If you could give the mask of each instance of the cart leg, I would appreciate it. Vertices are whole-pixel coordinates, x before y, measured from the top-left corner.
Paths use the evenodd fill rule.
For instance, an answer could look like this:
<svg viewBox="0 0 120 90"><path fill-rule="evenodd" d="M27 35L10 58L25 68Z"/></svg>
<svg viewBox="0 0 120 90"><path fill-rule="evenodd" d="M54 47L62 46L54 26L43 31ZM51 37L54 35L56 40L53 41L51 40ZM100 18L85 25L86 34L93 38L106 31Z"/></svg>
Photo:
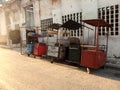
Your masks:
<svg viewBox="0 0 120 90"><path fill-rule="evenodd" d="M87 68L87 73L90 74L90 68Z"/></svg>
<svg viewBox="0 0 120 90"><path fill-rule="evenodd" d="M30 56L30 54L26 54L29 56Z"/></svg>
<svg viewBox="0 0 120 90"><path fill-rule="evenodd" d="M105 66L100 67L103 69L105 69Z"/></svg>
<svg viewBox="0 0 120 90"><path fill-rule="evenodd" d="M54 60L53 59L52 57L50 62L53 63Z"/></svg>
<svg viewBox="0 0 120 90"><path fill-rule="evenodd" d="M34 55L34 58L36 58L36 55Z"/></svg>

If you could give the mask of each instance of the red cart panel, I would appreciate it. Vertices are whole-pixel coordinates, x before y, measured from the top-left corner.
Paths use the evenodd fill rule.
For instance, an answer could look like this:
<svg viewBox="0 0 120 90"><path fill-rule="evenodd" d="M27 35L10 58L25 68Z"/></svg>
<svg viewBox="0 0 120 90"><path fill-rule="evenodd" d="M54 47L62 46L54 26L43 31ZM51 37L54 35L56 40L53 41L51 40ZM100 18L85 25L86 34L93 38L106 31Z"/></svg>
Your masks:
<svg viewBox="0 0 120 90"><path fill-rule="evenodd" d="M82 50L81 64L81 66L87 67L90 68L97 69L105 65L106 61L106 52L102 51L90 50Z"/></svg>
<svg viewBox="0 0 120 90"><path fill-rule="evenodd" d="M46 45L42 44L35 44L34 47L34 52L33 50L34 55L38 55L39 56L47 54L46 53L46 49L47 49Z"/></svg>

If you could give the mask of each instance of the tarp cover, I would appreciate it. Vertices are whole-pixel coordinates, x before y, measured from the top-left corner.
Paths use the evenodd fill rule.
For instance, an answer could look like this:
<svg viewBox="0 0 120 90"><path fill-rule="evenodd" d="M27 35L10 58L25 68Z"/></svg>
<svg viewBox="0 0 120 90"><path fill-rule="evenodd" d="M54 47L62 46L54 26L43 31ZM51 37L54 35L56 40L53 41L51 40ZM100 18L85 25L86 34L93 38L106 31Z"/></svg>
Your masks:
<svg viewBox="0 0 120 90"><path fill-rule="evenodd" d="M75 30L81 28L83 26L81 24L72 20L69 20L62 25L61 26L61 27L66 28L71 30Z"/></svg>
<svg viewBox="0 0 120 90"><path fill-rule="evenodd" d="M55 23L53 23L53 24L48 27L48 28L57 29L58 30L60 28L61 24Z"/></svg>
<svg viewBox="0 0 120 90"><path fill-rule="evenodd" d="M113 27L108 23L106 22L102 19L93 19L89 20L83 20L83 22L96 27Z"/></svg>

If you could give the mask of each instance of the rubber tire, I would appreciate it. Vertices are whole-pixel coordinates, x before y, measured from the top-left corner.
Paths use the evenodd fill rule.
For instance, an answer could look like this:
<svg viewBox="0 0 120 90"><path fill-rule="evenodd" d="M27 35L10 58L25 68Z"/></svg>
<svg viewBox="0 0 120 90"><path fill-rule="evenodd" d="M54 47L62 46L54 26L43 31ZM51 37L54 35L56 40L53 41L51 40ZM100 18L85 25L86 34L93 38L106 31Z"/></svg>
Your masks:
<svg viewBox="0 0 120 90"><path fill-rule="evenodd" d="M34 55L34 58L36 58L36 55Z"/></svg>
<svg viewBox="0 0 120 90"><path fill-rule="evenodd" d="M90 68L86 68L88 74L90 74Z"/></svg>
<svg viewBox="0 0 120 90"><path fill-rule="evenodd" d="M50 62L53 63L54 62L53 57Z"/></svg>

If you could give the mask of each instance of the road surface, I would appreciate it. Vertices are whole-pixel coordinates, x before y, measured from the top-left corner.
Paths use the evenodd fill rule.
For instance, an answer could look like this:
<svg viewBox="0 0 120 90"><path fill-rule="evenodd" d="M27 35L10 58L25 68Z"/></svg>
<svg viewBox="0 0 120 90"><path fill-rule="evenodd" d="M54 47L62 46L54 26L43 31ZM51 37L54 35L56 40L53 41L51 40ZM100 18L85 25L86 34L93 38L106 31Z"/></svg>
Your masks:
<svg viewBox="0 0 120 90"><path fill-rule="evenodd" d="M111 69L107 68L103 69L100 69L92 72L92 74L87 74L85 68L80 68L73 66L56 63L51 64L50 62L45 60L41 60L38 58L36 59L31 56L32 57L28 57L25 55L20 55L20 53L13 50L6 49L0 48L0 90L120 90L120 71L118 70Z"/></svg>

